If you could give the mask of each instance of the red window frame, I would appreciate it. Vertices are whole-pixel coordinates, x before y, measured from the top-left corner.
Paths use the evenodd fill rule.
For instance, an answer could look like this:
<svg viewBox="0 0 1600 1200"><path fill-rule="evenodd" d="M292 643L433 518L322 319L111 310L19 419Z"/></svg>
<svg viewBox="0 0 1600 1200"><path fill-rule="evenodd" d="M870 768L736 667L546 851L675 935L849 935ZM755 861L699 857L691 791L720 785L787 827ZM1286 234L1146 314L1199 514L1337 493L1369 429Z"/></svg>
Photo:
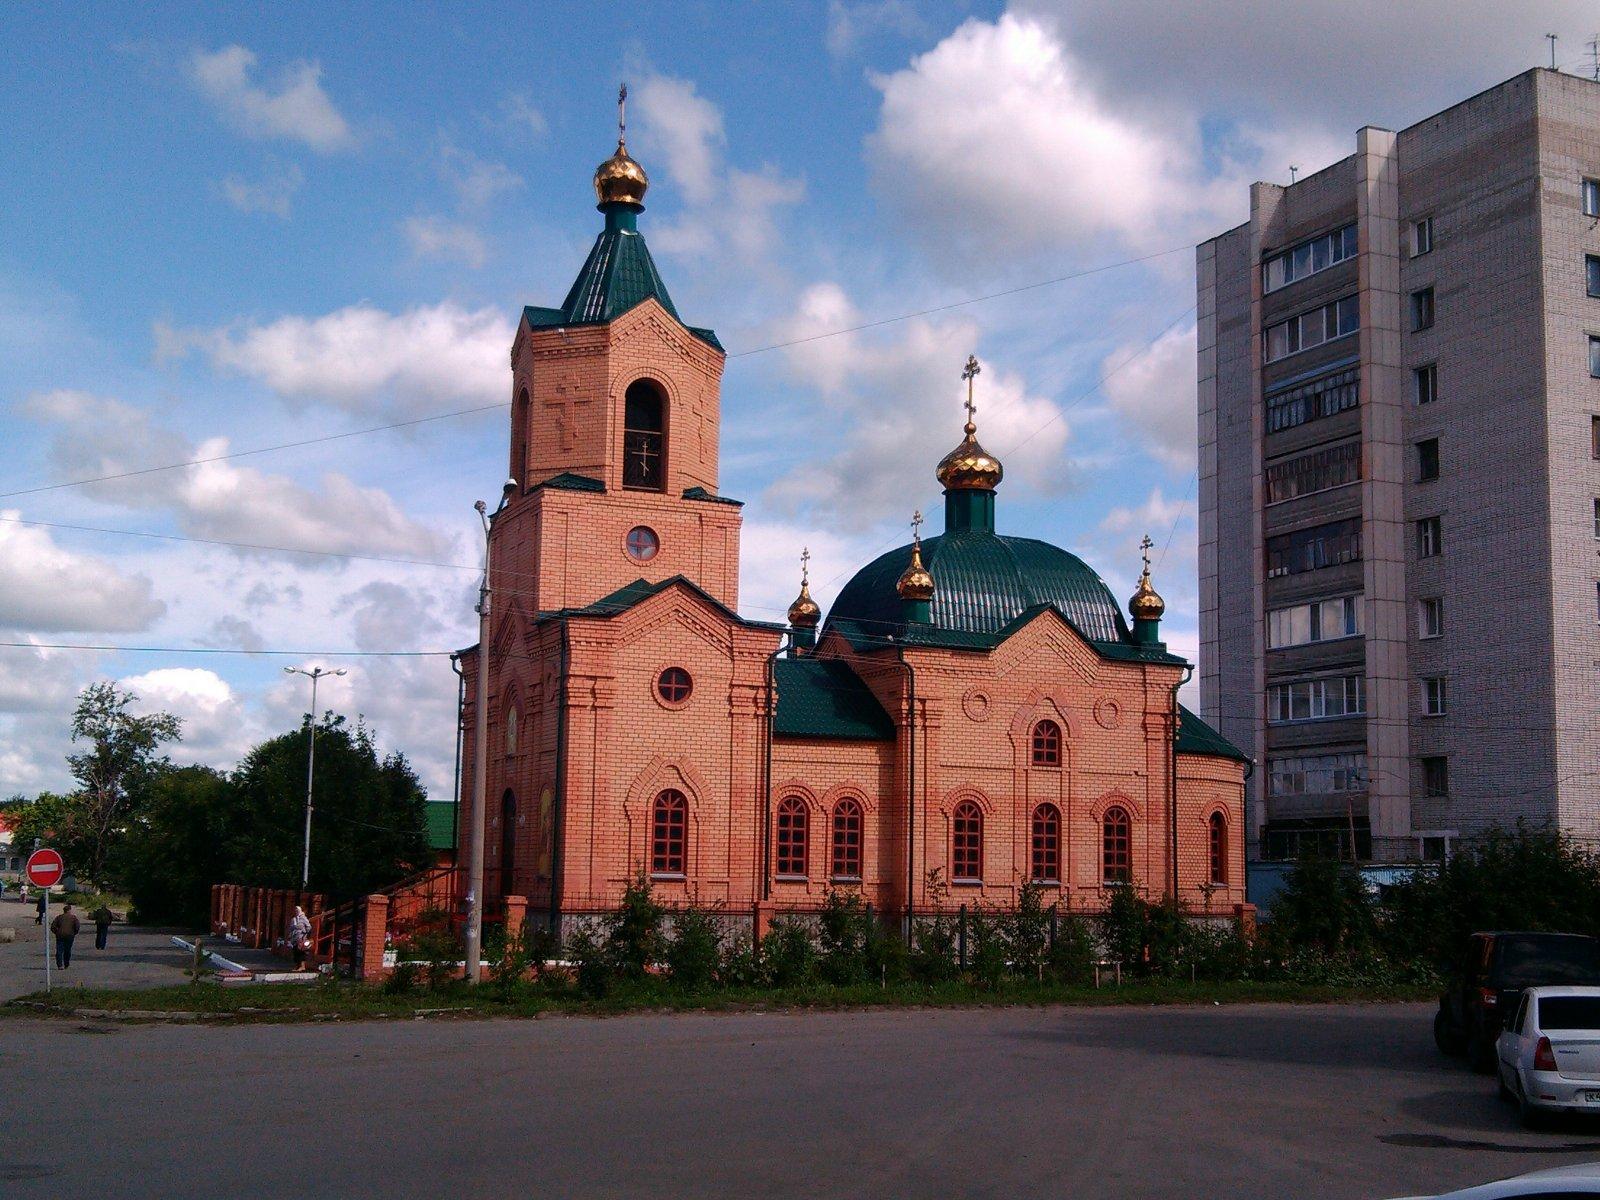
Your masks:
<svg viewBox="0 0 1600 1200"><path fill-rule="evenodd" d="M1062 733L1059 725L1052 720L1047 719L1037 722L1033 727L1031 741L1031 763L1035 766L1058 767L1061 763Z"/></svg>
<svg viewBox="0 0 1600 1200"><path fill-rule="evenodd" d="M1210 874L1210 882L1214 884L1227 885L1228 879L1227 832L1225 819L1221 812L1213 812L1208 820L1208 839Z"/></svg>
<svg viewBox="0 0 1600 1200"><path fill-rule="evenodd" d="M682 875L686 873L687 808L686 796L674 789L667 789L658 794L653 802L651 830L651 871L653 875Z"/></svg>
<svg viewBox="0 0 1600 1200"><path fill-rule="evenodd" d="M1112 807L1106 811L1102 821L1102 871L1103 881L1109 883L1126 883L1131 881L1131 822L1126 810L1120 807Z"/></svg>
<svg viewBox="0 0 1600 1200"><path fill-rule="evenodd" d="M952 881L977 882L982 880L983 854L983 813L975 802L969 800L958 804L952 816Z"/></svg>
<svg viewBox="0 0 1600 1200"><path fill-rule="evenodd" d="M860 879L862 874L863 809L857 801L844 798L834 806L831 825L831 875L837 879Z"/></svg>
<svg viewBox="0 0 1600 1200"><path fill-rule="evenodd" d="M776 817L776 872L778 876L804 878L807 874L808 812L804 801L797 797L787 797L779 802Z"/></svg>
<svg viewBox="0 0 1600 1200"><path fill-rule="evenodd" d="M1054 804L1043 803L1033 809L1031 825L1031 878L1037 881L1060 882L1060 811Z"/></svg>
<svg viewBox="0 0 1600 1200"><path fill-rule="evenodd" d="M657 678L656 687L658 696L668 704L681 704L686 702L692 694L693 686L692 678L686 670L680 667L670 667L663 670Z"/></svg>

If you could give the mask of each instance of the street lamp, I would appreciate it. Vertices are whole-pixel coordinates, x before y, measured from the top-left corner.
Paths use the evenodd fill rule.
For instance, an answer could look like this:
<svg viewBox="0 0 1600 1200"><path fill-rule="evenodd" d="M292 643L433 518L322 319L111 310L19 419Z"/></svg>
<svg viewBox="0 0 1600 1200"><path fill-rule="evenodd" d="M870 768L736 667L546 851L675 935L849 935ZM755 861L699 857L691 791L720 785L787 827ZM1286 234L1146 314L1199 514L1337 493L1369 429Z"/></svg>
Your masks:
<svg viewBox="0 0 1600 1200"><path fill-rule="evenodd" d="M464 950L467 980L473 983L480 981L483 902L482 896L484 864L486 768L487 756L488 664L491 596L490 577L492 545L491 536L492 522L506 506L517 487L516 479L507 479L499 503L491 515L484 500L475 501L474 507L480 518L484 535L484 564L477 611L479 615L479 636L476 663L473 806L468 855L467 921Z"/></svg>
<svg viewBox="0 0 1600 1200"><path fill-rule="evenodd" d="M343 676L347 673L344 668L329 670L319 666L310 670L288 666L282 668L286 673L306 675L312 682L312 691L309 730L309 740L304 829L304 844L302 868L302 890L308 890L310 844L313 807L313 778L315 735L317 716L316 694L318 681L328 675Z"/></svg>

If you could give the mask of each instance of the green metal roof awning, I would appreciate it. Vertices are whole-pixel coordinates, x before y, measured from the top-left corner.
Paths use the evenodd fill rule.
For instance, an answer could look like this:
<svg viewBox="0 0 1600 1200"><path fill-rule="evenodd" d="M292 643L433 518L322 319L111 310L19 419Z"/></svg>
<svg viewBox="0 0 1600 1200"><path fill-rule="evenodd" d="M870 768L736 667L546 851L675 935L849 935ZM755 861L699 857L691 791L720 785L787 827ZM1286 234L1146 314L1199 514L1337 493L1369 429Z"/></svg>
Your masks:
<svg viewBox="0 0 1600 1200"><path fill-rule="evenodd" d="M894 724L869 688L844 661L809 657L781 658L774 663L778 699L773 732L780 737L815 737L853 740L892 741L895 736Z"/></svg>
<svg viewBox="0 0 1600 1200"><path fill-rule="evenodd" d="M1179 705L1180 725L1176 745L1176 753L1230 758L1247 763L1251 761L1250 757L1190 710Z"/></svg>

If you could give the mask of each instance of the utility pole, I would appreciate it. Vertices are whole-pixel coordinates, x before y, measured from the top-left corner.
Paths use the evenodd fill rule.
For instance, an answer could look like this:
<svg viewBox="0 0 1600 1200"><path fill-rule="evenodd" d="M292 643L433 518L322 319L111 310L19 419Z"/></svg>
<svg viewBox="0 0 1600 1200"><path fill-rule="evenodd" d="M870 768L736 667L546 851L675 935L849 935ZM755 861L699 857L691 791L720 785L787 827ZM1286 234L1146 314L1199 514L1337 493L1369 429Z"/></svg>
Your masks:
<svg viewBox="0 0 1600 1200"><path fill-rule="evenodd" d="M468 853L468 908L464 950L467 981L475 984L480 981L483 905L484 844L486 825L486 796L488 676L491 600L490 574L492 549L492 522L506 506L517 487L515 479L508 479L503 487L501 499L494 513L490 514L484 501L478 500L474 505L483 527L485 551L483 572L477 609L479 616L479 638L476 658L475 723L473 758L473 806Z"/></svg>
<svg viewBox="0 0 1600 1200"><path fill-rule="evenodd" d="M308 729L309 741L304 826L304 840L301 888L308 891L309 869L309 860L313 807L313 780L315 736L317 721L317 686L320 678L331 675L344 676L347 672L343 668L329 670L319 666L309 670L287 666L283 668L286 673L306 675L312 682L311 710Z"/></svg>

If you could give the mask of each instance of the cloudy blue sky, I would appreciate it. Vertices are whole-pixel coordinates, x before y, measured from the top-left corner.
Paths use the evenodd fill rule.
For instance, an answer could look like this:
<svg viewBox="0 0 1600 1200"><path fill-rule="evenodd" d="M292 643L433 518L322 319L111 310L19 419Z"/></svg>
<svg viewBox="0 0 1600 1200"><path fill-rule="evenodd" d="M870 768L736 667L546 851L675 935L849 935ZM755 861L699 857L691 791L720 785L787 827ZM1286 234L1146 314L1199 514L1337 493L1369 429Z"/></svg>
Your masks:
<svg viewBox="0 0 1600 1200"><path fill-rule="evenodd" d="M722 491L746 501L743 590L747 616L774 619L796 589L795 555L807 543L824 605L856 566L902 537L911 507L940 511L932 464L960 435L960 362L979 354L981 436L1006 461L1001 527L1066 544L1127 594L1144 531L1156 538L1173 645L1196 653L1193 244L1244 219L1249 181L1313 170L1349 152L1361 123L1397 128L1541 61L1554 31L1563 68L1581 70L1594 17L1585 3L1166 4L1155 0L1053 0L1005 5L838 1L777 5L5 5L0 19L0 418L0 642L0 697L0 796L61 785L72 696L89 680L115 677L187 722L181 757L228 767L255 739L291 727L307 700L285 661L346 666L325 699L412 757L437 795L448 794L455 682L441 651L473 642L474 499L495 494L504 470L509 341L520 305L559 303L598 227L588 179L612 145L616 83L630 81L630 145L654 181L641 224L685 319L716 328L727 346ZM241 456L246 451L443 415L404 427ZM56 644L164 647L156 653L43 648Z"/></svg>

